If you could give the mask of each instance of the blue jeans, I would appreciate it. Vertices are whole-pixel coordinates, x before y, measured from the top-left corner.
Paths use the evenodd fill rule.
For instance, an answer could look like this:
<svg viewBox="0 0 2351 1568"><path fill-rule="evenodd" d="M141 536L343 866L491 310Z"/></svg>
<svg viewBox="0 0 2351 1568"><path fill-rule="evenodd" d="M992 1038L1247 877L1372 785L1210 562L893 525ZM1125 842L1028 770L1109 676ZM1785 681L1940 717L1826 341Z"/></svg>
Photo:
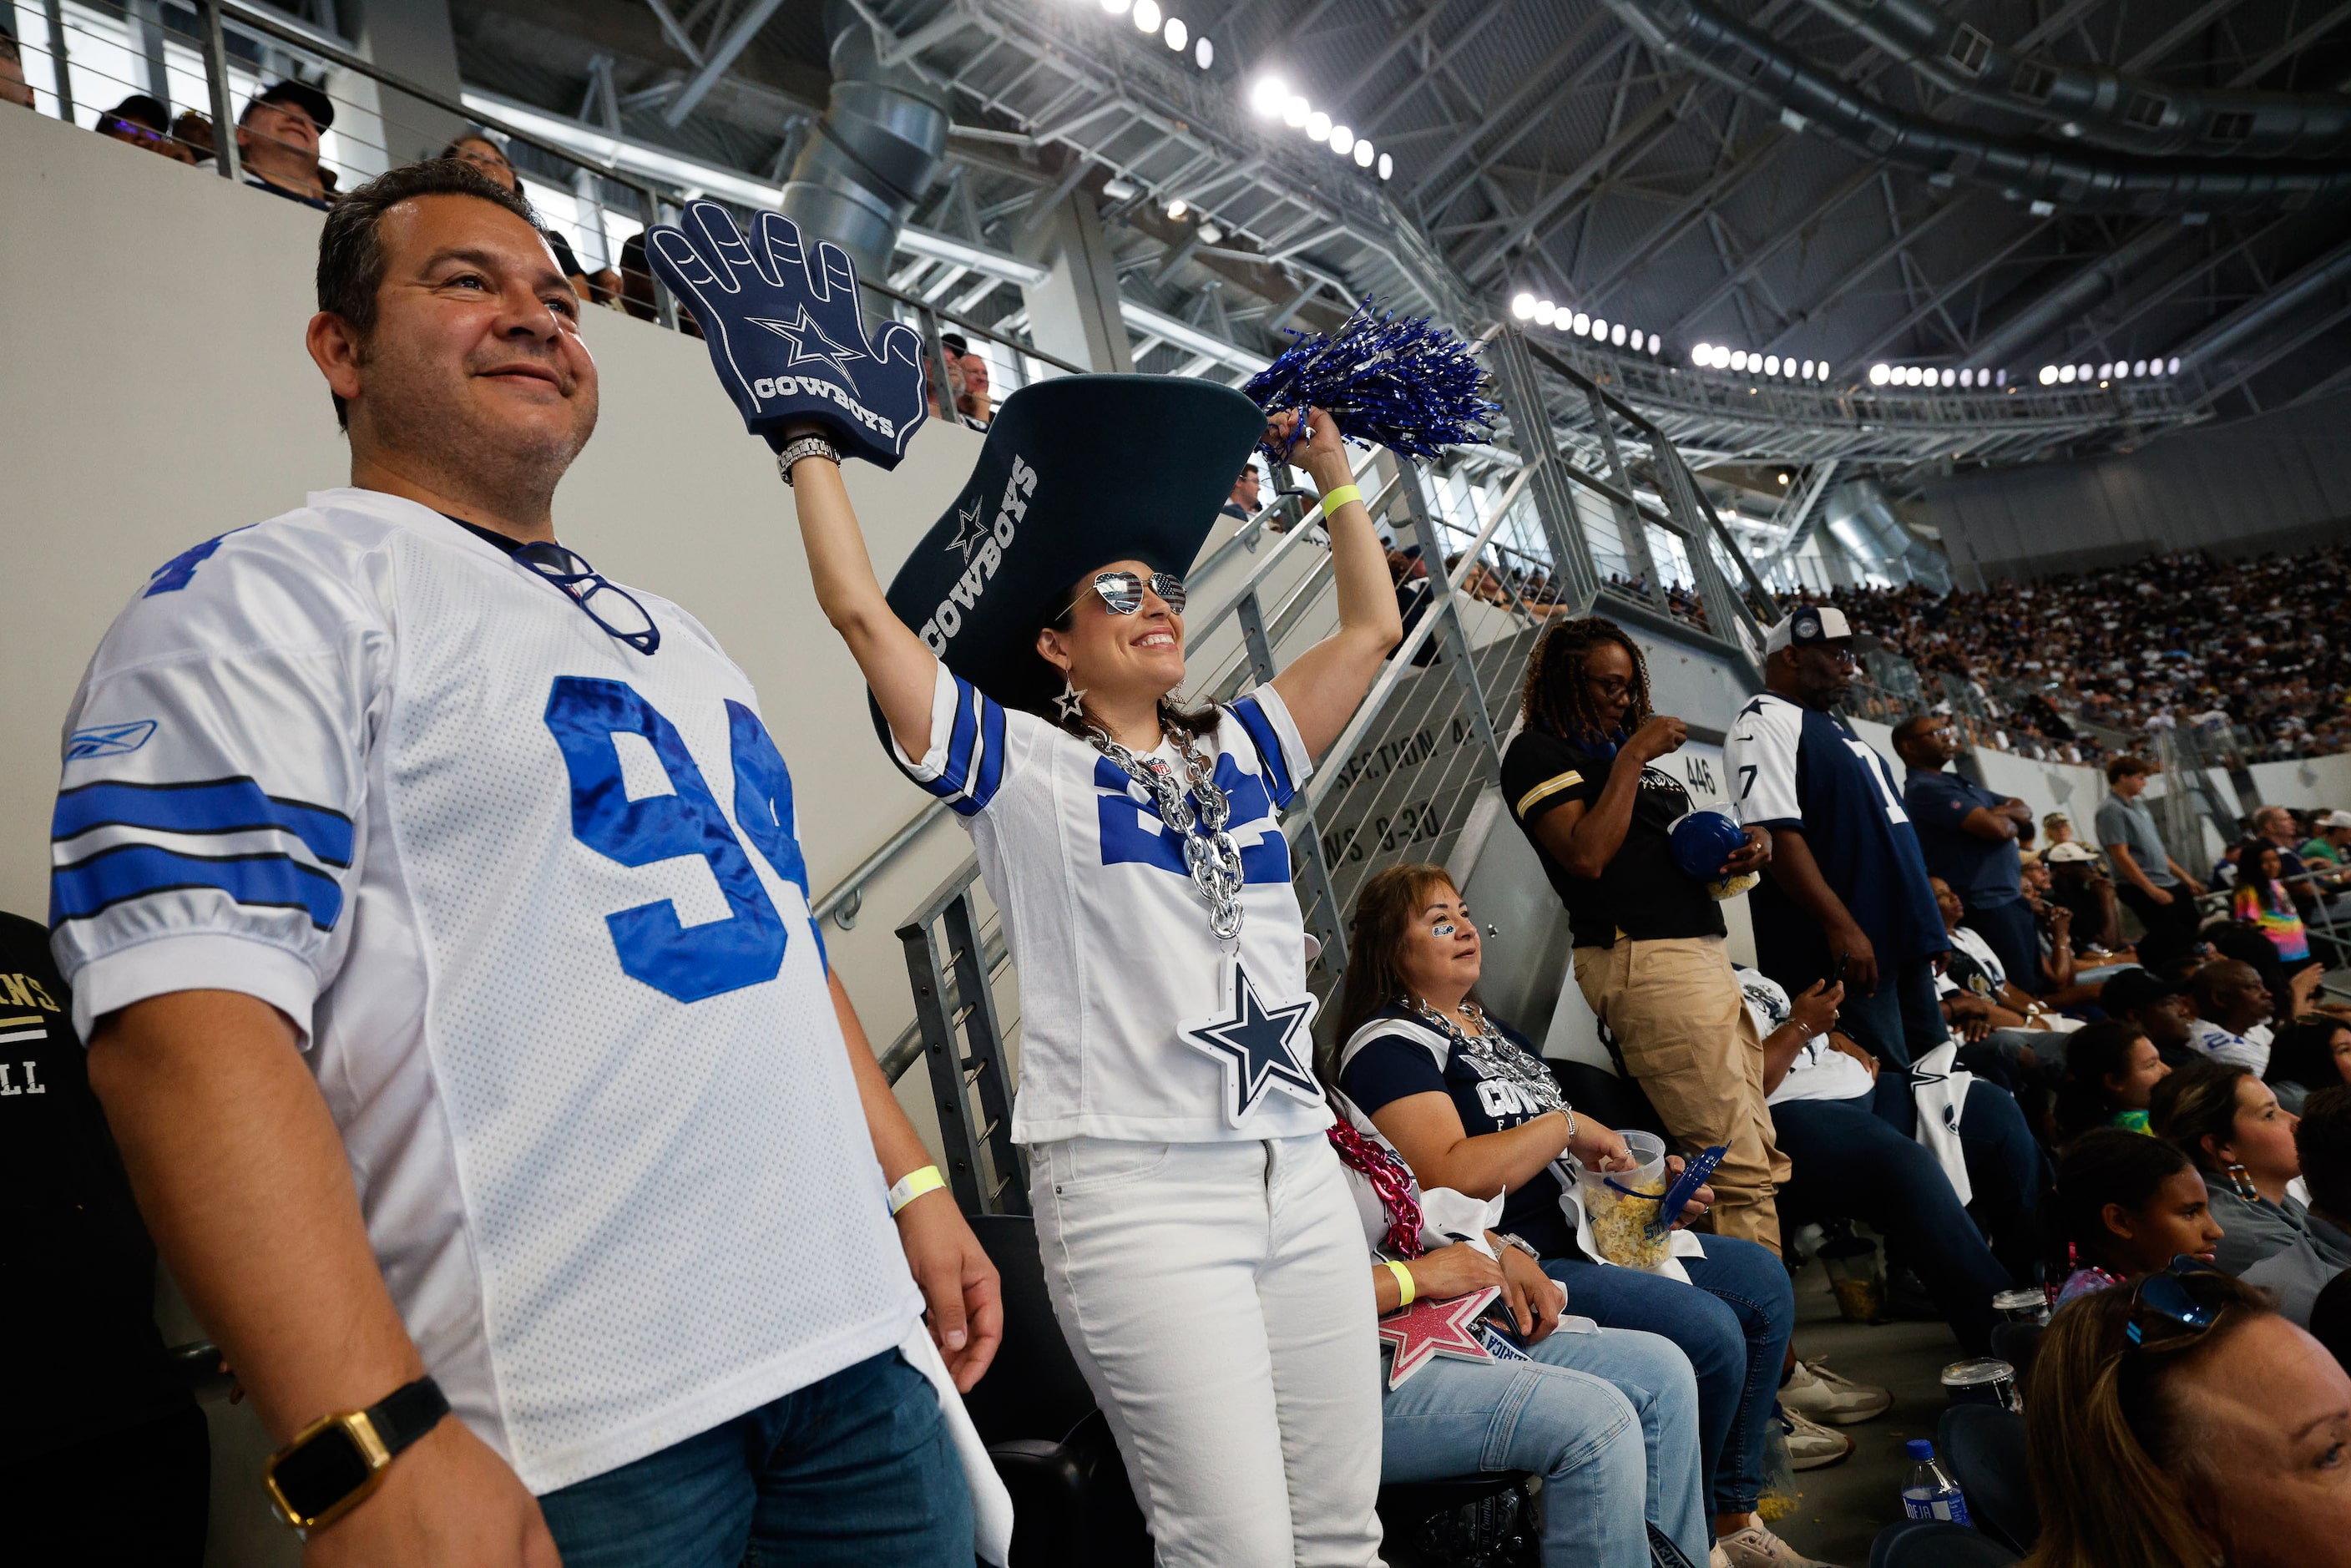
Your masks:
<svg viewBox="0 0 2351 1568"><path fill-rule="evenodd" d="M1861 1218L1876 1230L1915 1271L1969 1354L1985 1354L1995 1319L1991 1298L2015 1282L1985 1242L1933 1154L1876 1116L1870 1094L1846 1100L1782 1102L1771 1107L1782 1146L1794 1166L1786 1212L1792 1220L1828 1218ZM1973 1084L1961 1120L1962 1138L1981 1110L1988 1119L1998 1112L1991 1097L2004 1101L2020 1134L2024 1126L2011 1099L1993 1085Z"/></svg>
<svg viewBox="0 0 2351 1568"><path fill-rule="evenodd" d="M2038 932L2031 908L2018 896L2002 903L1986 905L1969 903L1964 923L1980 935L2001 962L2008 982L2032 996L2042 991Z"/></svg>
<svg viewBox="0 0 2351 1568"><path fill-rule="evenodd" d="M1989 1234L1995 1255L2018 1284L2033 1283L2045 1256L2039 1223L2039 1209L2054 1176L2048 1155L2032 1132L2015 1097L1997 1085L1979 1081L1970 1087L1959 1125L1960 1143L1974 1195L1969 1208L1980 1228ZM2049 1037L2063 1042L2064 1035Z"/></svg>
<svg viewBox="0 0 2351 1568"><path fill-rule="evenodd" d="M1881 960L1876 990L1864 997L1849 987L1839 1011L1840 1029L1874 1055L1882 1068L1876 1088L1875 1110L1906 1138L1915 1134L1915 1105L1907 1071L1913 1061L1943 1044L1949 1031L1941 1015L1931 959L1923 957L1889 967Z"/></svg>
<svg viewBox="0 0 2351 1568"><path fill-rule="evenodd" d="M971 1568L974 1520L965 1478L930 1382L893 1349L628 1465L546 1495L538 1502L567 1568L726 1568L763 1564Z"/></svg>
<svg viewBox="0 0 2351 1568"><path fill-rule="evenodd" d="M1651 1559L1644 1523L1653 1523L1694 1562L1706 1561L1709 1538L1700 1477L1697 1388L1686 1356L1660 1336L1621 1330L1580 1334L1562 1329L1531 1348L1531 1364L1432 1359L1395 1391L1384 1391L1382 1481L1425 1481L1502 1470L1528 1470L1543 1478L1542 1568L1648 1568Z"/></svg>
<svg viewBox="0 0 2351 1568"><path fill-rule="evenodd" d="M1681 1259L1692 1283L1579 1259L1545 1259L1544 1270L1569 1290L1568 1312L1590 1317L1605 1327L1643 1330L1669 1339L1686 1354L1697 1382L1701 1468L1717 1513L1752 1512L1761 1491L1765 1448L1794 1315L1792 1282L1779 1259L1759 1244L1707 1235L1704 1258Z"/></svg>

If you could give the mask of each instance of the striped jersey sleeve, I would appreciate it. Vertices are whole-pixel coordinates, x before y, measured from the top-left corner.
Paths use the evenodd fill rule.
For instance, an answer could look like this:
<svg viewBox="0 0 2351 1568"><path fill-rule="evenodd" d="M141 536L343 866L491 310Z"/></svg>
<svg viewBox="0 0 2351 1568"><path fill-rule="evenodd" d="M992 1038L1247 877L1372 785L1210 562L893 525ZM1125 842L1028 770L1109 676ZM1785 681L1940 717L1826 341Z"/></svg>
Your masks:
<svg viewBox="0 0 2351 1568"><path fill-rule="evenodd" d="M987 809L1004 784L1011 731L1025 726L1041 726L1042 721L1024 713L1010 713L941 663L935 690L930 748L919 760L909 758L892 735L885 739L895 764L925 790L944 800L958 814L970 818Z"/></svg>
<svg viewBox="0 0 2351 1568"><path fill-rule="evenodd" d="M1740 822L1750 825L1802 827L1803 810L1799 786L1799 762L1805 710L1784 699L1767 693L1755 695L1742 707L1724 745L1727 781Z"/></svg>
<svg viewBox="0 0 2351 1568"><path fill-rule="evenodd" d="M51 946L75 995L76 1024L87 1039L94 1019L149 997L188 988L237 989L271 1003L307 1033L311 1004L332 975L348 934L366 784L366 747L388 664L388 641L350 565L274 535L267 525L201 546L159 570L106 635L70 709L60 785L51 819Z"/></svg>
<svg viewBox="0 0 2351 1568"><path fill-rule="evenodd" d="M1249 738L1258 757L1260 775L1265 780L1277 811L1286 810L1312 771L1312 763L1293 719L1276 688L1267 684L1235 700L1228 708Z"/></svg>

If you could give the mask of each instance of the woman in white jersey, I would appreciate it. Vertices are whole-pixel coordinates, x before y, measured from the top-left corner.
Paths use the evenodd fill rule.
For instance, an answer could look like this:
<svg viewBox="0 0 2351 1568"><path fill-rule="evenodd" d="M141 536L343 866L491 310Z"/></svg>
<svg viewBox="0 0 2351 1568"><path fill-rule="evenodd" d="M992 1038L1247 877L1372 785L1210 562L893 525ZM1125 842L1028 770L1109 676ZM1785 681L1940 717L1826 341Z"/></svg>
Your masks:
<svg viewBox="0 0 2351 1568"><path fill-rule="evenodd" d="M1314 410L1292 456L1323 493L1341 626L1266 684L1226 705L1187 712L1173 699L1186 674L1182 580L1258 439L1292 434L1230 388L1172 376L1061 378L1016 392L998 410L972 477L883 596L834 463L796 440L784 444L818 599L865 674L896 760L955 808L969 830L1020 977L1023 1050L1012 1135L1028 1147L1039 1239L1058 1318L1113 1427L1165 1565L1375 1564L1380 1410L1374 1310L1353 1202L1324 1131L1332 1119L1311 1069L1303 929L1279 815L1352 714L1402 633L1382 551L1329 415Z"/></svg>

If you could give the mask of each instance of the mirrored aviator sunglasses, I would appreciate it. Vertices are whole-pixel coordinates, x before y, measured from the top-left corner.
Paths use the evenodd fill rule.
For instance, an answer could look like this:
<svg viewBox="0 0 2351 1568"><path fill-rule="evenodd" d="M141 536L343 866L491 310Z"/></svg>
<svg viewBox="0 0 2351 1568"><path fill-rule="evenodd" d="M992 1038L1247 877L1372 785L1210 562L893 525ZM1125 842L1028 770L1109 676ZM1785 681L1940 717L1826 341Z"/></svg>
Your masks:
<svg viewBox="0 0 2351 1568"><path fill-rule="evenodd" d="M600 629L643 654L653 655L660 647L661 632L643 605L625 590L608 580L573 550L553 543L533 541L514 550L513 559L563 591Z"/></svg>
<svg viewBox="0 0 2351 1568"><path fill-rule="evenodd" d="M2143 1348L2148 1342L2148 1330L2156 1330L2158 1342L2185 1335L2198 1336L2211 1327L2222 1309L2205 1305L2186 1283L2199 1275L2218 1275L2220 1271L2212 1265L2188 1255L2179 1255L2167 1269L2143 1277L2133 1288L2133 1307L2125 1333L2131 1346Z"/></svg>
<svg viewBox="0 0 2351 1568"><path fill-rule="evenodd" d="M1169 572L1155 572L1146 580L1131 571L1115 570L1097 573L1092 585L1111 613L1127 617L1139 612L1145 585L1165 603L1171 612L1182 613L1189 595L1183 580Z"/></svg>

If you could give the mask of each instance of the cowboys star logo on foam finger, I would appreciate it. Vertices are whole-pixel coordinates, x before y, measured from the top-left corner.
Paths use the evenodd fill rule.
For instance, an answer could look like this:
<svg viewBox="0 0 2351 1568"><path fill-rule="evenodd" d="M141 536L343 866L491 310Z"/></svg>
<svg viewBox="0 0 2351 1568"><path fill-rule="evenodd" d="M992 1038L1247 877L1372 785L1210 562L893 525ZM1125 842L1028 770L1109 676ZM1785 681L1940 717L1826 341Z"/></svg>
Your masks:
<svg viewBox="0 0 2351 1568"><path fill-rule="evenodd" d="M829 364L854 389L857 380L843 361L868 357L862 350L839 342L827 335L802 306L797 320L789 323L764 317L748 317L749 321L785 339L792 348L791 365L795 367L810 361ZM821 347L811 349L807 345L811 338Z"/></svg>
<svg viewBox="0 0 2351 1568"><path fill-rule="evenodd" d="M921 336L905 324L884 320L869 334L862 314L855 266L839 246L820 240L810 253L795 224L777 213L760 214L747 237L725 208L708 201L688 204L677 226L658 225L647 232L648 262L700 327L719 378L750 430L780 449L789 430L810 423L821 427L841 454L893 468L926 414Z"/></svg>

